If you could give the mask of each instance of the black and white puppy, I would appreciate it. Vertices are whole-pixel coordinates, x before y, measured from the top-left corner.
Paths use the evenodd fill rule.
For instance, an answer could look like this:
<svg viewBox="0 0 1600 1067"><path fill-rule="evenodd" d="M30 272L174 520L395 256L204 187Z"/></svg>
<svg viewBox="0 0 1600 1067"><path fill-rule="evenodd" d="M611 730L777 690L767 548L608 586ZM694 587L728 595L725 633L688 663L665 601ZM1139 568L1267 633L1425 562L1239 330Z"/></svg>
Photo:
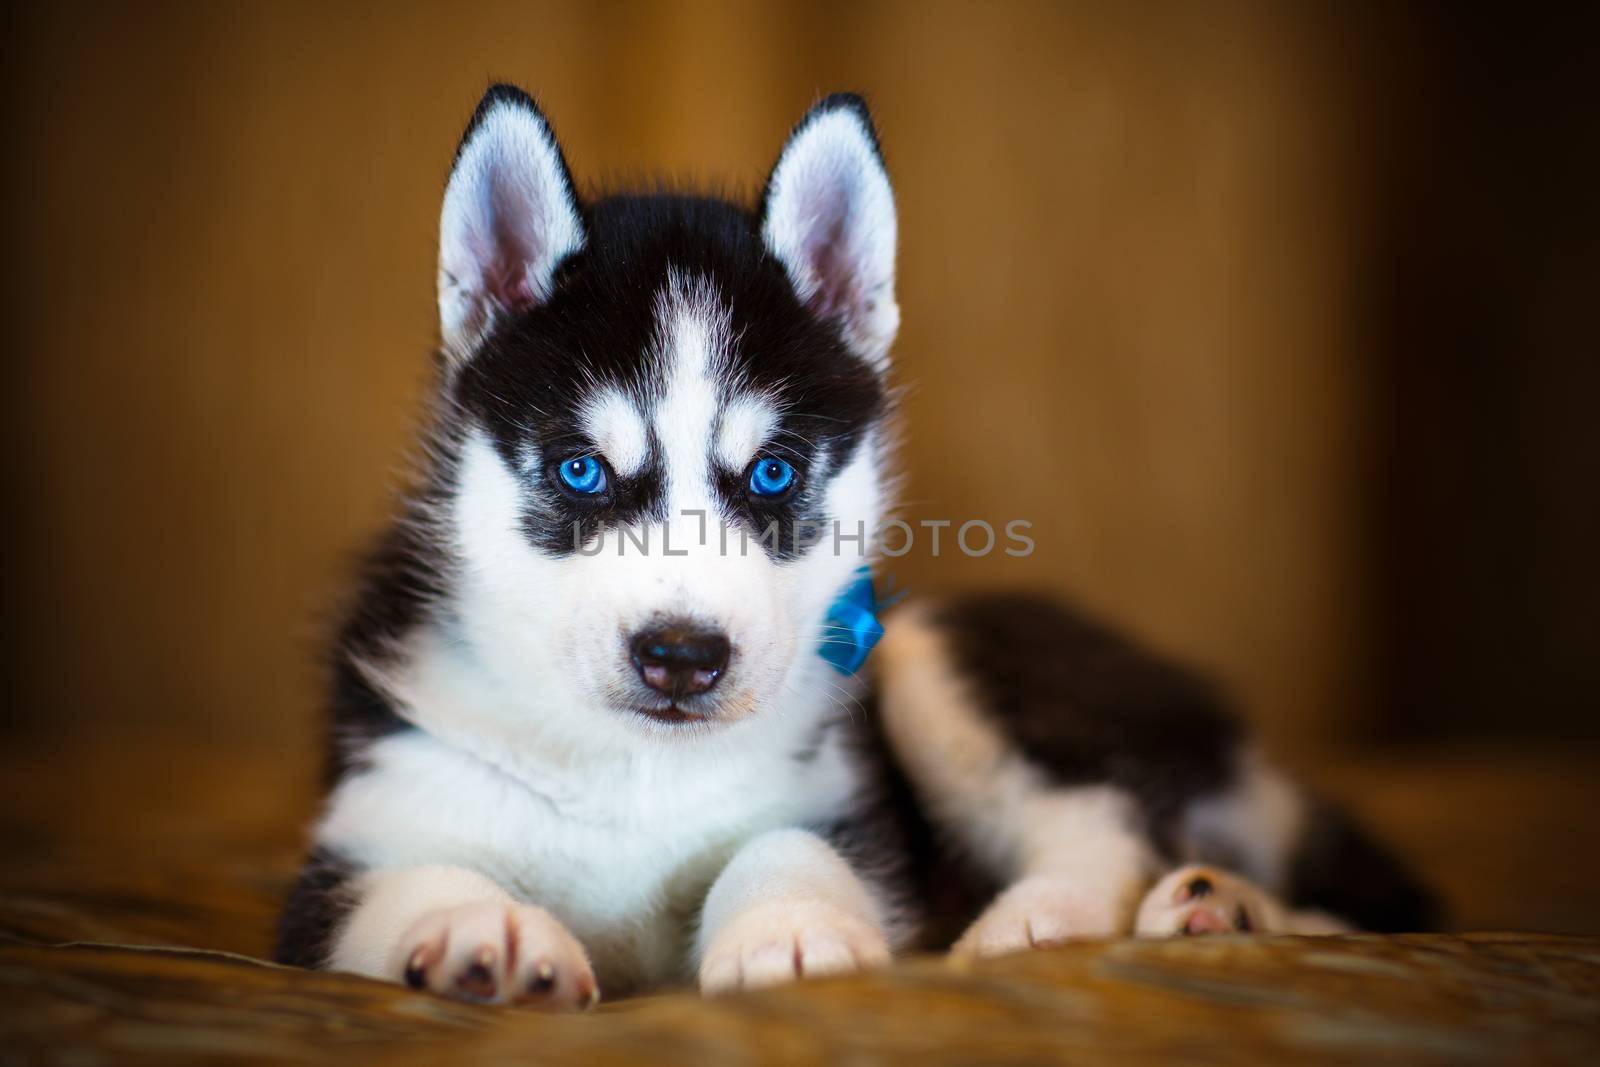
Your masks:
<svg viewBox="0 0 1600 1067"><path fill-rule="evenodd" d="M1057 606L1025 599L973 598L900 610L868 668L846 674L818 650L836 601L853 587L888 505L891 397L885 378L896 327L894 201L868 111L855 96L825 98L792 131L755 210L714 199L662 194L581 199L545 117L521 90L497 86L484 97L461 142L444 198L439 243L440 373L423 473L369 564L333 654L331 786L309 860L282 919L279 960L397 980L464 998L566 1007L695 977L708 993L882 965L898 950L943 947L984 955L1095 935L1420 927L1427 900L1388 857L1266 765L1202 684Z"/></svg>

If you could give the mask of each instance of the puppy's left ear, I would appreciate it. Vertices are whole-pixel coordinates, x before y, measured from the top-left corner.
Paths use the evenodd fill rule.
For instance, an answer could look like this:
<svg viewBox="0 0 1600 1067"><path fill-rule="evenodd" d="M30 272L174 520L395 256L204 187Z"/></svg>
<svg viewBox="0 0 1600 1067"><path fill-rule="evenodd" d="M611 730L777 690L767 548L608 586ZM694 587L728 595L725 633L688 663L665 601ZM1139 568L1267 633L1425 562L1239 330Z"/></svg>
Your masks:
<svg viewBox="0 0 1600 1067"><path fill-rule="evenodd" d="M584 247L584 232L568 168L544 116L526 92L509 85L495 85L484 95L463 137L444 196L439 234L438 299L442 340L450 358L464 362L482 341L497 315L533 307L549 298L554 270L564 258Z"/></svg>
<svg viewBox="0 0 1600 1067"><path fill-rule="evenodd" d="M798 295L818 316L839 320L847 344L875 367L883 369L900 320L894 292L896 217L892 192L868 109L860 96L837 93L819 102L796 126L768 180L761 204L762 235L770 252L783 264Z"/></svg>

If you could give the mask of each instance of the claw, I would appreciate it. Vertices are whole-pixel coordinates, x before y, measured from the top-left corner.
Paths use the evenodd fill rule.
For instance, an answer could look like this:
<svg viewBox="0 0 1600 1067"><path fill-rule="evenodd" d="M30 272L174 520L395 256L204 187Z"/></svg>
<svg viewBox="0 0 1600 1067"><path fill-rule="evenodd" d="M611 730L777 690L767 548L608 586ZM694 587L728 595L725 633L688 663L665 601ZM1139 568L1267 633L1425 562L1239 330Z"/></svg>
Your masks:
<svg viewBox="0 0 1600 1067"><path fill-rule="evenodd" d="M497 982L492 969L498 956L491 947L485 946L478 951L473 962L457 980L457 986L471 995L486 1000L494 998L497 988Z"/></svg>
<svg viewBox="0 0 1600 1067"><path fill-rule="evenodd" d="M554 988L556 981L554 967L547 960L539 964L532 979L529 984L528 991L533 994L540 995L547 993Z"/></svg>
<svg viewBox="0 0 1600 1067"><path fill-rule="evenodd" d="M404 976L406 984L413 989L424 989L426 982L426 975L422 960L425 954L425 947L419 947L412 954L407 964Z"/></svg>

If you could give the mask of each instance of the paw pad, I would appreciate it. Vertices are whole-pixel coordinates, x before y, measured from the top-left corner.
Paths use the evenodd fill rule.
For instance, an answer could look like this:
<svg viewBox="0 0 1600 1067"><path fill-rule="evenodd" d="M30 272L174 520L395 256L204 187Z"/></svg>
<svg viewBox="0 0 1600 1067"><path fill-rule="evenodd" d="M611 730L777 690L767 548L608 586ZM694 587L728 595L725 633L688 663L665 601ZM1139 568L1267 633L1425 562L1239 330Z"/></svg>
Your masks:
<svg viewBox="0 0 1600 1067"><path fill-rule="evenodd" d="M425 916L408 931L397 950L405 965L396 968L397 976L412 988L479 1003L514 1003L552 1010L589 1008L599 1000L598 987L582 945L549 913L534 906L497 902L482 902L441 910Z"/></svg>
<svg viewBox="0 0 1600 1067"><path fill-rule="evenodd" d="M1265 891L1241 877L1213 867L1189 866L1171 873L1152 888L1138 910L1136 933L1145 936L1198 936L1232 933L1270 932L1284 928L1282 908Z"/></svg>

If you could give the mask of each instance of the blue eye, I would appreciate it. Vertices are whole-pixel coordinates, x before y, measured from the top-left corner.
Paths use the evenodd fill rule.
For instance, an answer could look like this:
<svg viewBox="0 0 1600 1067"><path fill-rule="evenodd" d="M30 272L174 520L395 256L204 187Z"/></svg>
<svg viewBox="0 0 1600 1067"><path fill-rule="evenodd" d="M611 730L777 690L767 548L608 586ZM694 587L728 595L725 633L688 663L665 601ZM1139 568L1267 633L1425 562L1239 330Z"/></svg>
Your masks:
<svg viewBox="0 0 1600 1067"><path fill-rule="evenodd" d="M594 456L582 456L566 460L561 465L559 469L560 478L564 485L576 493L593 496L603 493L609 487L604 466Z"/></svg>
<svg viewBox="0 0 1600 1067"><path fill-rule="evenodd" d="M794 484L796 476L793 467L785 461L771 457L763 457L757 459L751 469L749 480L749 490L757 496L768 497L778 496L788 491Z"/></svg>

